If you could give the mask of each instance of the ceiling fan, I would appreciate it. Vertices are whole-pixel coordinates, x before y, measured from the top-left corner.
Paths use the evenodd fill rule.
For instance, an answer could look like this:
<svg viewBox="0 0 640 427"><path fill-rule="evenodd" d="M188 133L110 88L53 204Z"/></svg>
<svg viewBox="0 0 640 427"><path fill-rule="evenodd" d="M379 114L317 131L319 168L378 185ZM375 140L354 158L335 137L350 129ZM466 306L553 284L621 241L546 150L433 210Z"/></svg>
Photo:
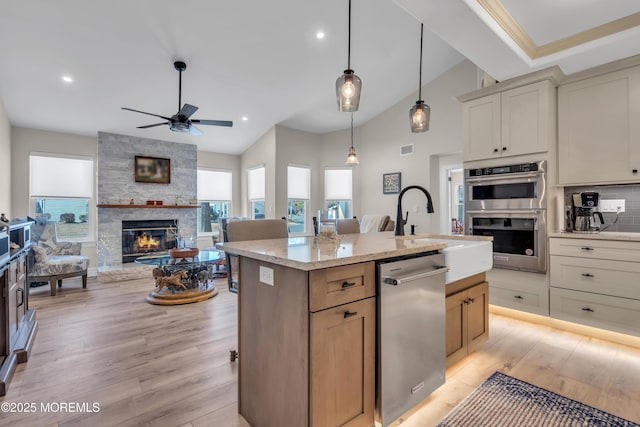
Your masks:
<svg viewBox="0 0 640 427"><path fill-rule="evenodd" d="M186 68L186 63L182 61L174 61L174 67L179 73L179 96L178 103L179 111L171 117L164 116L124 107L122 109L158 117L167 121L143 126L139 126L136 128L144 129L164 125L168 125L171 130L177 132L188 132L194 135L202 135L201 131L193 125L195 123L203 125L209 125L230 127L234 126L232 121L189 119L198 109L198 107L185 103L183 106L181 103L181 91L182 73Z"/></svg>

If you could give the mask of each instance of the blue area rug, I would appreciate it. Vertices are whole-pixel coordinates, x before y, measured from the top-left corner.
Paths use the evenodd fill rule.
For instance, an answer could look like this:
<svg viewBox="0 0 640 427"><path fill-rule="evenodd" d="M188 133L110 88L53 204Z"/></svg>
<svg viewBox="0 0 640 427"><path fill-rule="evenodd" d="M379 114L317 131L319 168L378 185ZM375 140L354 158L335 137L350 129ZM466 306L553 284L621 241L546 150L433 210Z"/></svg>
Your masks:
<svg viewBox="0 0 640 427"><path fill-rule="evenodd" d="M520 380L499 372L495 372L458 405L439 423L436 427L517 427L547 427L551 426L592 427L640 427L640 425Z"/></svg>

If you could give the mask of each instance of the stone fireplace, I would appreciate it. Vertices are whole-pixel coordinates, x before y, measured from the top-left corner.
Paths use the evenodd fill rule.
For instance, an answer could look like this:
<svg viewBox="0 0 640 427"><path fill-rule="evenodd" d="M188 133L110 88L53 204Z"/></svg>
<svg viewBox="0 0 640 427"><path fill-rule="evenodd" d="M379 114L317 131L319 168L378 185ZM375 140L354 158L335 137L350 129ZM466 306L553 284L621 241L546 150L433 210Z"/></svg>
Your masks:
<svg viewBox="0 0 640 427"><path fill-rule="evenodd" d="M180 236L196 238L197 234L197 205L189 206L189 200L196 199L197 189L197 146L192 144L183 144L130 136L98 132L98 266L99 272L121 268L125 264L129 267L136 256L129 256L135 253L154 253L150 248L138 246L130 255L129 249L122 250L129 236L124 230L130 222L149 221L153 225L157 221L170 221ZM135 182L134 175L135 156L144 156L170 159L170 183L166 184L141 182ZM171 245L176 243L175 234L163 243ZM147 200L162 201L162 205L147 205ZM148 237L158 238L148 233Z"/></svg>
<svg viewBox="0 0 640 427"><path fill-rule="evenodd" d="M178 233L177 220L146 220L122 221L122 263L128 263L133 262L139 257L151 255L164 255L168 253L168 250L177 247L177 238Z"/></svg>

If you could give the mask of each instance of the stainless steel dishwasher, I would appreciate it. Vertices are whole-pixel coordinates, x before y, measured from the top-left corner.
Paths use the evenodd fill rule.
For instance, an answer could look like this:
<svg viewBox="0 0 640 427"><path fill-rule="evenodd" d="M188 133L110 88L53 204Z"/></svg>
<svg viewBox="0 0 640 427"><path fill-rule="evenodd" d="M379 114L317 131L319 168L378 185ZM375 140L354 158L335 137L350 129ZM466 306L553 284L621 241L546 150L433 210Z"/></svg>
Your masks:
<svg viewBox="0 0 640 427"><path fill-rule="evenodd" d="M417 257L380 261L377 265L377 275L379 286L378 312L377 369L376 394L377 420L384 427L390 424L445 382L445 274L446 268L443 254L428 253Z"/></svg>

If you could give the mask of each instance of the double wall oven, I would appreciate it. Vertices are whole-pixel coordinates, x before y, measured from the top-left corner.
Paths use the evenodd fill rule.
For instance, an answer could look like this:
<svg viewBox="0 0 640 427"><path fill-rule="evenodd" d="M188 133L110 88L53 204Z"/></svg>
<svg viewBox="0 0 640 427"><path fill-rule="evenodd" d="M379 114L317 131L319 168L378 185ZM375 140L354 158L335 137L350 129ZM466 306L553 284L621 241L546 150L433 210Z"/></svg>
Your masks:
<svg viewBox="0 0 640 427"><path fill-rule="evenodd" d="M540 162L472 169L465 169L465 219L467 234L493 237L494 266L534 272L546 272L546 160Z"/></svg>

